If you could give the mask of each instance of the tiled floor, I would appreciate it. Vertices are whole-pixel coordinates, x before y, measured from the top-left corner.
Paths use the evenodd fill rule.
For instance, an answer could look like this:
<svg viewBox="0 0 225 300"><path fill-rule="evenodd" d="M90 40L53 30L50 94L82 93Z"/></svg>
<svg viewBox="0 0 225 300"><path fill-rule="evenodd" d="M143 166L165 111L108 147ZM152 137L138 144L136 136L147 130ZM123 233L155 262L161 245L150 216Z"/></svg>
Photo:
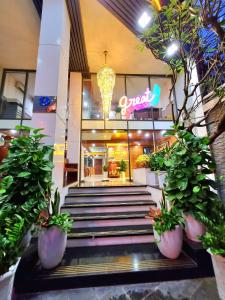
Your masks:
<svg viewBox="0 0 225 300"><path fill-rule="evenodd" d="M172 282L161 282L130 285L103 287L89 288L53 291L37 294L22 295L15 298L18 300L219 300L216 287L215 278L206 278L204 279L185 280Z"/></svg>

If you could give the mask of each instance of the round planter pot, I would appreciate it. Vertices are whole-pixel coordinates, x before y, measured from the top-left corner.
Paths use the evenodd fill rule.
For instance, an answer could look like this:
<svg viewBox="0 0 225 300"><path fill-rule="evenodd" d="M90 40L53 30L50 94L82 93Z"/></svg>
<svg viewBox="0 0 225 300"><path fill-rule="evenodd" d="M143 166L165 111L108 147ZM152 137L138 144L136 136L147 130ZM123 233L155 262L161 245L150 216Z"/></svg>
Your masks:
<svg viewBox="0 0 225 300"><path fill-rule="evenodd" d="M218 291L219 295L221 300L225 300L225 257L219 255L215 255L211 254L212 261L213 263L214 271L216 279Z"/></svg>
<svg viewBox="0 0 225 300"><path fill-rule="evenodd" d="M45 269L51 269L57 266L61 261L63 257L65 251L67 239L67 233L63 232L59 227L55 226L51 226L50 228L44 228L39 232L38 243L38 253L41 264Z"/></svg>
<svg viewBox="0 0 225 300"><path fill-rule="evenodd" d="M163 233L163 234L159 236L157 232L154 229L154 236L157 243L157 245L161 253L168 258L172 259L176 259L180 254L182 249L183 241L183 231L181 226L177 225L175 229L171 231L167 231Z"/></svg>
<svg viewBox="0 0 225 300"><path fill-rule="evenodd" d="M120 178L123 180L127 179L126 178L125 172L123 171L121 172L120 173Z"/></svg>
<svg viewBox="0 0 225 300"><path fill-rule="evenodd" d="M108 178L108 173L109 172L105 171L103 173L103 178L106 179Z"/></svg>
<svg viewBox="0 0 225 300"><path fill-rule="evenodd" d="M2 275L0 275L0 299L9 300L13 299L12 298L12 295L14 279L15 275L20 259L20 257L17 262L9 268L9 271Z"/></svg>
<svg viewBox="0 0 225 300"><path fill-rule="evenodd" d="M185 227L185 231L188 238L189 239L196 242L201 242L199 239L199 237L205 234L206 230L205 225L201 222L197 220L190 214L184 214Z"/></svg>
<svg viewBox="0 0 225 300"><path fill-rule="evenodd" d="M166 173L165 171L160 171L158 174L158 178L159 188L161 188L161 190L164 186L165 181Z"/></svg>

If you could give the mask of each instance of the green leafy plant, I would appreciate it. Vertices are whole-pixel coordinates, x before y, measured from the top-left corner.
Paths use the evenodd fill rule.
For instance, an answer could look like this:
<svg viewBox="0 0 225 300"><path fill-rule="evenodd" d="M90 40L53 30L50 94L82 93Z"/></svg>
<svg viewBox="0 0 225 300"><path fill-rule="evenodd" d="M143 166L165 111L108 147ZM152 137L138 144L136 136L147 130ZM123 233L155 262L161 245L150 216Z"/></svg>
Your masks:
<svg viewBox="0 0 225 300"><path fill-rule="evenodd" d="M202 240L203 246L204 248L209 250L209 252L215 255L220 255L225 256L225 222L224 224L214 225L214 226L209 228L204 236L200 238Z"/></svg>
<svg viewBox="0 0 225 300"><path fill-rule="evenodd" d="M40 212L46 205L51 193L51 187L52 183L51 179L53 166L52 159L53 151L53 147L41 144L41 139L46 136L40 133L43 129L35 129L25 126L17 126L16 129L20 134L19 136L11 141L8 156L3 161L0 167L0 175L2 179L0 186L0 207L6 203L17 206L17 214L24 218L26 227L29 228L36 220Z"/></svg>
<svg viewBox="0 0 225 300"><path fill-rule="evenodd" d="M108 165L104 165L103 167L103 171L106 172L108 172Z"/></svg>
<svg viewBox="0 0 225 300"><path fill-rule="evenodd" d="M149 166L152 171L166 171L166 167L165 162L168 158L169 156L169 148L165 148L161 150L150 155Z"/></svg>
<svg viewBox="0 0 225 300"><path fill-rule="evenodd" d="M14 265L19 257L20 257L23 250L22 244L22 240L26 231L26 225L24 220L21 216L17 214L16 206L7 206L9 205L0 207L0 275L4 274L9 270L10 266Z"/></svg>
<svg viewBox="0 0 225 300"><path fill-rule="evenodd" d="M121 107L119 106L117 106L115 110L117 114L118 113L121 113Z"/></svg>
<svg viewBox="0 0 225 300"><path fill-rule="evenodd" d="M153 209L155 208L150 208L149 215L148 217L154 221L153 226L156 231L161 236L164 232L169 231L175 230L176 226L179 225L183 225L184 223L181 213L177 210L175 206L172 206L169 210L167 206L164 198L161 204L161 208Z"/></svg>
<svg viewBox="0 0 225 300"><path fill-rule="evenodd" d="M211 188L216 189L216 183L207 176L215 171L215 163L211 155L208 144L210 140L206 137L198 137L185 129L175 126L175 129L169 134L176 135L177 140L173 145L171 150L169 159L165 161L165 163L167 170L167 174L165 192L166 199L172 202L176 207L184 212L187 212L192 214L199 220L206 223L213 219L215 215L213 212L219 204L218 196Z"/></svg>
<svg viewBox="0 0 225 300"><path fill-rule="evenodd" d="M127 168L127 162L126 164L125 160L122 159L120 162L119 166L120 170L120 172L126 172Z"/></svg>
<svg viewBox="0 0 225 300"><path fill-rule="evenodd" d="M147 168L149 166L150 156L146 154L141 154L143 155L139 155L136 160L136 164L138 168Z"/></svg>
<svg viewBox="0 0 225 300"><path fill-rule="evenodd" d="M50 200L48 209L42 212L39 219L39 224L44 227L48 228L52 226L57 226L64 232L69 232L71 228L73 223L72 219L68 213L61 213L60 210L60 194L56 188L54 195L54 200Z"/></svg>

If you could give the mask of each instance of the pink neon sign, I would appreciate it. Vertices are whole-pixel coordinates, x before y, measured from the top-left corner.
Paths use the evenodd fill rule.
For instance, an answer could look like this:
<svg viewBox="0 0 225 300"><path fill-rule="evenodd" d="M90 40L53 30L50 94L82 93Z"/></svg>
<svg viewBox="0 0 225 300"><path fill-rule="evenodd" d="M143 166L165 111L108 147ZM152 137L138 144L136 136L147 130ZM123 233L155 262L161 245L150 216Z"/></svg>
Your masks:
<svg viewBox="0 0 225 300"><path fill-rule="evenodd" d="M132 97L134 98L129 98L126 96L122 96L119 101L119 105L121 108L121 112L122 116L126 116L128 117L134 110L138 110L146 108L150 106L155 104L153 103L156 98L159 98L160 93L160 89L159 91L159 95L157 95L153 88L153 92L151 92L149 88L147 88L144 94L140 96ZM159 86L157 88L161 89L159 87Z"/></svg>

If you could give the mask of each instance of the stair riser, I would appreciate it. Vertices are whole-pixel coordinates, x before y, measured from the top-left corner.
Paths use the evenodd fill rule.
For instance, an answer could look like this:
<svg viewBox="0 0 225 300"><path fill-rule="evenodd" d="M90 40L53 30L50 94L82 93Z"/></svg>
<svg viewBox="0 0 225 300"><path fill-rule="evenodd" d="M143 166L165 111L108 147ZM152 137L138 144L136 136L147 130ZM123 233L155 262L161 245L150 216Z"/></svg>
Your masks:
<svg viewBox="0 0 225 300"><path fill-rule="evenodd" d="M145 225L152 224L152 221L148 219L142 218L138 219L131 219L125 220L121 219L117 220L102 220L84 221L75 221L73 224L73 228L90 228L99 227L120 226L139 225Z"/></svg>
<svg viewBox="0 0 225 300"><path fill-rule="evenodd" d="M134 192L140 191L144 192L146 191L146 187L132 187L126 186L128 187L115 187L109 188L111 187L103 188L69 188L68 193L78 193L78 194L82 192L83 193L96 193L113 192L125 192L129 191L129 192L133 191Z"/></svg>
<svg viewBox="0 0 225 300"><path fill-rule="evenodd" d="M148 213L149 209L152 206L141 205L143 206L128 206L122 207L124 206L105 207L95 207L85 208L87 207L81 208L68 208L64 209L63 207L62 211L71 213L72 214L80 214L85 213L83 214L90 213L96 214L99 213L104 213L123 212L129 212L142 211L146 211L146 215Z"/></svg>
<svg viewBox="0 0 225 300"><path fill-rule="evenodd" d="M134 236L114 237L94 238L73 239L68 239L67 243L67 247L69 248L84 247L101 246L114 245L119 245L145 243L154 243L154 236L152 235L145 235L143 236Z"/></svg>
<svg viewBox="0 0 225 300"><path fill-rule="evenodd" d="M103 202L106 201L117 201L130 200L128 201L136 200L134 201L141 200L152 200L151 195L129 195L107 196L96 196L89 195L91 196L80 197L74 196L76 197L70 196L66 197L65 199L65 203L75 202L76 203L85 203L93 201Z"/></svg>

